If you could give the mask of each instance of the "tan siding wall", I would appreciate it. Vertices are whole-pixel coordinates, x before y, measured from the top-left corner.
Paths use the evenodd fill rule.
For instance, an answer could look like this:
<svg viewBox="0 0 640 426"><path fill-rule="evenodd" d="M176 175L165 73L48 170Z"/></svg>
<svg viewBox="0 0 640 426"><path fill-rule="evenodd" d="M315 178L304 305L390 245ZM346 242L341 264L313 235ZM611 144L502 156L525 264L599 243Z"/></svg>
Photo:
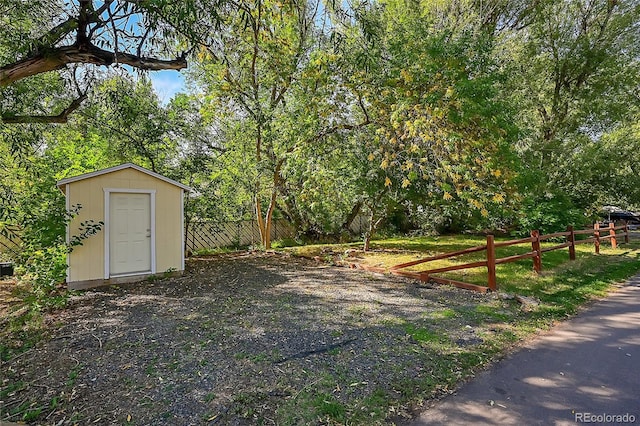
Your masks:
<svg viewBox="0 0 640 426"><path fill-rule="evenodd" d="M182 231L180 198L182 189L173 185L133 169L125 169L92 178L70 183L67 195L70 207L81 203L82 207L78 216L74 218L69 228L71 236L78 234L81 222L89 220L104 221L104 188L114 188L156 190L156 272L163 272L171 268L181 271L182 257ZM74 248L69 257L70 272L69 277L70 282L100 279L104 278L104 237L104 228L98 234L83 241L83 245Z"/></svg>

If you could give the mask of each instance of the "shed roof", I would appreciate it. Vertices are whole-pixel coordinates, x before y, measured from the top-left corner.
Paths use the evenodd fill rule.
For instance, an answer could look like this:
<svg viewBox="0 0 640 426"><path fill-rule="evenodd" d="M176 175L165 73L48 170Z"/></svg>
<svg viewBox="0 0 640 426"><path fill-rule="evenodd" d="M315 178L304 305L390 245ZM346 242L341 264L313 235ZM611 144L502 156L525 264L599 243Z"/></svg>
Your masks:
<svg viewBox="0 0 640 426"><path fill-rule="evenodd" d="M190 187L181 183L161 175L157 173L132 163L125 163L120 165L83 174L63 179L57 182L57 187L64 191L63 187L67 184L83 180L92 178L106 174L126 169L131 168L163 181L181 188L186 191L191 191Z"/></svg>

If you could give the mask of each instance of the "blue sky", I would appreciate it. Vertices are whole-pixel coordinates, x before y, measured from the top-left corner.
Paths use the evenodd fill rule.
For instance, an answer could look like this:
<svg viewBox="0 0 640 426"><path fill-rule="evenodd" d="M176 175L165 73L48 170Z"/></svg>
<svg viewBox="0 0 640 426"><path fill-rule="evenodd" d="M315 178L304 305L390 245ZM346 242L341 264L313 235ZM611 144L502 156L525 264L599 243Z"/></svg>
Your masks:
<svg viewBox="0 0 640 426"><path fill-rule="evenodd" d="M173 96L177 93L186 91L186 85L184 75L177 71L171 70L167 70L163 71L157 71L148 73L154 88L160 100L164 103L168 103Z"/></svg>

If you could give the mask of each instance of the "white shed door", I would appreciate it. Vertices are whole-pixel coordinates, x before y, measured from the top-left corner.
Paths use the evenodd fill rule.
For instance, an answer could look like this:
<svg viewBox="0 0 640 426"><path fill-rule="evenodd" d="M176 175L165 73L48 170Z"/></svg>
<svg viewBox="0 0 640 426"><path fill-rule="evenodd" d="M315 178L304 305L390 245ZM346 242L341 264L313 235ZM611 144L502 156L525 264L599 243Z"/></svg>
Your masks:
<svg viewBox="0 0 640 426"><path fill-rule="evenodd" d="M109 207L109 236L110 276L131 273L151 272L151 208L150 193L111 193Z"/></svg>

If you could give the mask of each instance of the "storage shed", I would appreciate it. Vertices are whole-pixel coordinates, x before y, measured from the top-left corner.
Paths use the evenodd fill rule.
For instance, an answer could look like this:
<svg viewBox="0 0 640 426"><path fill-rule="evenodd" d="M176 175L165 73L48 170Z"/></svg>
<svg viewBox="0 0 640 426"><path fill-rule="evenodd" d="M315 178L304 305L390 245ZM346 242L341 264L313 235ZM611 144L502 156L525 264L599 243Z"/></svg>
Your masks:
<svg viewBox="0 0 640 426"><path fill-rule="evenodd" d="M79 212L67 226L67 242L81 233L82 224L91 220L95 223L105 222L98 233L83 240L82 245L74 247L67 257L67 282L70 289L81 289L107 284L135 281L157 273L184 271L184 193L191 188L180 183L134 164L128 163L61 180L56 185L65 194L67 210L79 205Z"/></svg>

